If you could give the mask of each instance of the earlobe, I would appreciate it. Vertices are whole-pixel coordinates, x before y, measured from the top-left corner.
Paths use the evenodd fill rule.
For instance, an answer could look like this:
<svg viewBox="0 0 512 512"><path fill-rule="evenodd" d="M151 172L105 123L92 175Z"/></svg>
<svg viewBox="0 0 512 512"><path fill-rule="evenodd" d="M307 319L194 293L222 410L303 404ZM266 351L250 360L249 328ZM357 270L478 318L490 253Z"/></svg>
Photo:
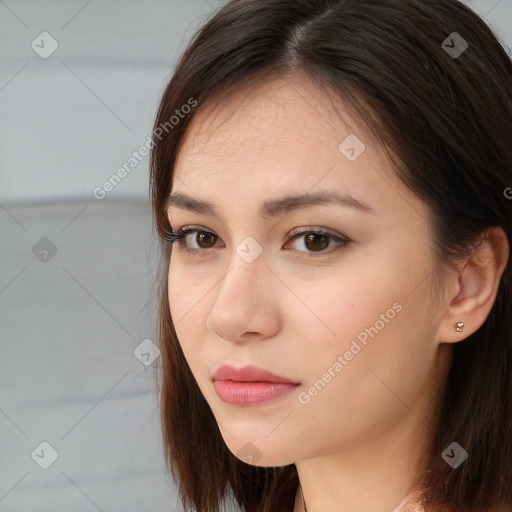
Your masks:
<svg viewBox="0 0 512 512"><path fill-rule="evenodd" d="M438 341L446 343L452 343L462 341L475 332L483 325L494 305L502 275L507 264L509 255L509 244L505 233L500 227L492 227L487 229L480 244L476 247L471 255L460 265L458 273L452 277L451 285L452 293L446 297L445 312L438 333Z"/></svg>

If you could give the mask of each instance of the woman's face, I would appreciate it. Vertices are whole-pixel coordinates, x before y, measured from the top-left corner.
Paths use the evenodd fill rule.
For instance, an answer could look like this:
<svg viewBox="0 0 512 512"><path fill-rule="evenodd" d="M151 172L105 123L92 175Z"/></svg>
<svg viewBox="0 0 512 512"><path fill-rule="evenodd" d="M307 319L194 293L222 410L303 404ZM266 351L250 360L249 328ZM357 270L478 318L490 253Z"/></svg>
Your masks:
<svg viewBox="0 0 512 512"><path fill-rule="evenodd" d="M177 160L172 192L212 204L217 215L171 205L168 216L174 231L192 225L197 229L182 240L193 252L187 254L179 241L173 245L169 268L169 304L177 335L191 370L216 419L226 444L239 458L260 466L279 466L312 457L352 450L381 437L398 446L404 435L417 440L424 436L427 415L443 369L437 336L441 312L428 301L433 281L434 264L427 207L395 177L391 164L369 133L338 103L338 110L347 124L334 111L330 98L308 78L277 80L227 96L213 113L196 112ZM294 382L295 386L214 382L213 375L221 365L259 367ZM290 196L300 196L291 208L258 214L263 205ZM333 193L345 198L343 202L308 203L307 197ZM287 392L269 400L258 401L273 389ZM232 397L235 403L220 398L223 392ZM328 232L333 238L312 232ZM298 229L307 232L294 237Z"/></svg>

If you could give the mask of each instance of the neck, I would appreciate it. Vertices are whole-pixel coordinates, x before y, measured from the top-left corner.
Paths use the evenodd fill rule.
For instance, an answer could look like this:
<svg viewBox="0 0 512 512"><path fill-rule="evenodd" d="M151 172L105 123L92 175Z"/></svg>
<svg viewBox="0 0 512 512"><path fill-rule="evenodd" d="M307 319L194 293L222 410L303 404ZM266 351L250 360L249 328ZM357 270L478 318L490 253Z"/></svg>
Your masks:
<svg viewBox="0 0 512 512"><path fill-rule="evenodd" d="M402 501L392 512L425 512L423 508L419 503L419 499L422 492L418 489L409 493ZM309 512L307 508L301 487L299 486L295 501L295 505L294 512ZM505 512L505 510L501 511Z"/></svg>
<svg viewBox="0 0 512 512"><path fill-rule="evenodd" d="M359 512L363 509L367 512L399 512L402 503L417 499L416 491L428 468L422 454L426 452L424 426L412 413L403 420L407 422L410 428L404 428L403 424L396 430L391 430L377 439L362 441L360 447L354 447L351 451L298 461L296 465L301 484L297 489L294 512ZM412 508L408 503L408 510L422 510ZM303 503L303 494L306 508Z"/></svg>

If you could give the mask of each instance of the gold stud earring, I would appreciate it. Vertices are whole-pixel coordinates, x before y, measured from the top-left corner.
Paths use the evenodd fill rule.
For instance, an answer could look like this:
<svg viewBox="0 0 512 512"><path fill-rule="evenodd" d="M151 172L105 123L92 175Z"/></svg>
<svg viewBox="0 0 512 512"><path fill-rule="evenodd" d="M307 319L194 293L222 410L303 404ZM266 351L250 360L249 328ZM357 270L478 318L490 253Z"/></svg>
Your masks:
<svg viewBox="0 0 512 512"><path fill-rule="evenodd" d="M456 322L454 327L457 332L463 332L464 328L464 322Z"/></svg>

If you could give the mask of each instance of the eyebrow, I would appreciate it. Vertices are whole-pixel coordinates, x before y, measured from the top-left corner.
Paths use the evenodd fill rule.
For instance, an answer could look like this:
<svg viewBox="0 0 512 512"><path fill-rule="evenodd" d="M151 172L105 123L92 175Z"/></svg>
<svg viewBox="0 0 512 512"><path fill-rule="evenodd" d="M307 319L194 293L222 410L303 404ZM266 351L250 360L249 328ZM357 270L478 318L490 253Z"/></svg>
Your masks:
<svg viewBox="0 0 512 512"><path fill-rule="evenodd" d="M263 203L259 209L258 216L264 220L268 220L282 213L286 213L319 205L335 204L340 206L353 208L366 213L376 213L374 209L364 202L353 197L352 196L329 191L323 191L321 192L290 195L280 198L268 200ZM225 222L221 215L217 213L216 209L212 203L205 201L196 199L185 194L177 192L178 193L171 193L164 204L164 211L168 212L169 208L173 207L206 215L211 215Z"/></svg>

